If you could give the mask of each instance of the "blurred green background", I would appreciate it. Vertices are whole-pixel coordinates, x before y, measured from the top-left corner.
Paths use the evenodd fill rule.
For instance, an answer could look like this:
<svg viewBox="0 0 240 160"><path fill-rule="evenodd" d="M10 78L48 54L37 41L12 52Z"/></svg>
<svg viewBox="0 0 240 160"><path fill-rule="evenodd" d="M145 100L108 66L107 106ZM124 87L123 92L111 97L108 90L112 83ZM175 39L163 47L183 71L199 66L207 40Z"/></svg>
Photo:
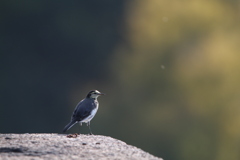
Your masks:
<svg viewBox="0 0 240 160"><path fill-rule="evenodd" d="M54 132L60 133L64 126L69 122L73 110L78 102L85 97L89 90L96 89L108 95L99 98L100 108L91 125L94 134L107 135L124 141L167 160L200 160L204 159L219 160L240 160L240 154L240 2L236 0L134 0L130 1L122 0L94 0L90 1L76 0L69 1L55 0L38 0L32 1L0 0L0 66L1 71L0 86L0 133L27 133L40 132L49 133ZM80 128L76 124L68 133L80 132ZM81 127L81 133L88 134L86 125Z"/></svg>

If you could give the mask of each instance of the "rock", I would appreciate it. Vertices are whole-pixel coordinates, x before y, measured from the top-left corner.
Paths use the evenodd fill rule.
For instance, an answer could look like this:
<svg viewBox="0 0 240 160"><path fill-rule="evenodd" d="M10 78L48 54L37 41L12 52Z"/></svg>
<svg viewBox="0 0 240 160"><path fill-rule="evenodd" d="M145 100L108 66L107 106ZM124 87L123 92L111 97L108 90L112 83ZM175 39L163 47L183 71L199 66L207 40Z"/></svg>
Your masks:
<svg viewBox="0 0 240 160"><path fill-rule="evenodd" d="M163 159L154 156L134 146L128 145L124 142L110 137L97 135L76 135L69 138L64 134L0 134L0 159L28 159L32 159L36 160L41 159L77 159L86 160L84 159L93 160L95 159L100 160L106 159L131 160L161 160Z"/></svg>

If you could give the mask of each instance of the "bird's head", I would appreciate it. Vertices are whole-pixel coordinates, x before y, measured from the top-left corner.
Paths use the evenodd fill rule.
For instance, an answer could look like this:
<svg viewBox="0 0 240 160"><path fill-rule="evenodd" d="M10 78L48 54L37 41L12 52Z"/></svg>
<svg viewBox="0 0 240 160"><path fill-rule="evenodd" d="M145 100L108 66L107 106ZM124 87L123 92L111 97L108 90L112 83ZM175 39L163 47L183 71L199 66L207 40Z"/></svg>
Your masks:
<svg viewBox="0 0 240 160"><path fill-rule="evenodd" d="M97 90L93 90L89 92L87 96L87 98L94 98L94 99L101 95L105 95L105 94L100 92Z"/></svg>

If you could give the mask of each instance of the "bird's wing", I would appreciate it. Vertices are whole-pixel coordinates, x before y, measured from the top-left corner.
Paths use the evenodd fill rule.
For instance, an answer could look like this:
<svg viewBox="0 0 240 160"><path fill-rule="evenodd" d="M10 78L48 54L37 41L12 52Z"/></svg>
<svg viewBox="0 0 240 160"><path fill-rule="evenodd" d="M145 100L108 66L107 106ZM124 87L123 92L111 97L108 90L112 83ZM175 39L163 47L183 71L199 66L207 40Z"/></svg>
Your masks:
<svg viewBox="0 0 240 160"><path fill-rule="evenodd" d="M80 102L79 103L76 107L72 116L72 120L79 121L81 121L90 115L92 110L98 106L94 103L94 100L90 99L85 99Z"/></svg>

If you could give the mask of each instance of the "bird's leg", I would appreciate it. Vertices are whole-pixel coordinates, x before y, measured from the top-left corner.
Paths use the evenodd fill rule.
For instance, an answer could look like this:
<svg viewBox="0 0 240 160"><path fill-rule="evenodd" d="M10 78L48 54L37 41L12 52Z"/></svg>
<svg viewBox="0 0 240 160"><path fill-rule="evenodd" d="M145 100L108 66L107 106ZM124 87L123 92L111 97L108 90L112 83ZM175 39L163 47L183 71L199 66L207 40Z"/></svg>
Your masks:
<svg viewBox="0 0 240 160"><path fill-rule="evenodd" d="M87 124L89 128L90 134L91 135L93 135L90 127L90 120Z"/></svg>
<svg viewBox="0 0 240 160"><path fill-rule="evenodd" d="M80 129L79 134L80 134L82 123L83 122L79 122L79 131Z"/></svg>

